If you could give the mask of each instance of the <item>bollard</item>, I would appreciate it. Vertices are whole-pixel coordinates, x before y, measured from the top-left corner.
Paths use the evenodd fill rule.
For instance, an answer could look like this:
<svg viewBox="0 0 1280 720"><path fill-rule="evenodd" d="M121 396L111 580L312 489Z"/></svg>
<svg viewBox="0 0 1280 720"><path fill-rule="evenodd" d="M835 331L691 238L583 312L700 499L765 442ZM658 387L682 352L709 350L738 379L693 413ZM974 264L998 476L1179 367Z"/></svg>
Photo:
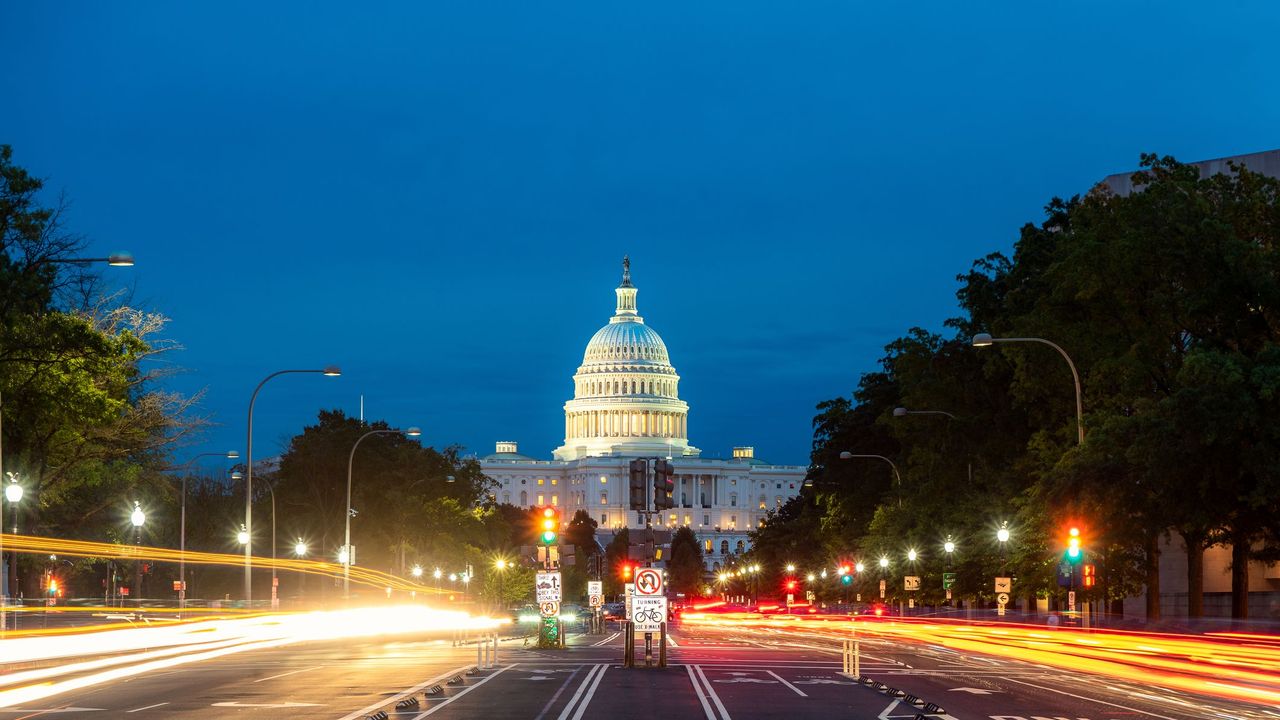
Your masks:
<svg viewBox="0 0 1280 720"><path fill-rule="evenodd" d="M496 633L492 635L493 643L493 660L495 667L498 663L498 652L499 646L498 637Z"/></svg>
<svg viewBox="0 0 1280 720"><path fill-rule="evenodd" d="M860 645L855 628L853 631L852 649L853 657L853 673L855 677L860 677Z"/></svg>
<svg viewBox="0 0 1280 720"><path fill-rule="evenodd" d="M482 652L481 643L476 643L477 661L476 665L478 669L483 669Z"/></svg>
<svg viewBox="0 0 1280 720"><path fill-rule="evenodd" d="M660 626L659 660L658 665L661 669L666 667L667 653L667 638L668 624L664 621Z"/></svg>

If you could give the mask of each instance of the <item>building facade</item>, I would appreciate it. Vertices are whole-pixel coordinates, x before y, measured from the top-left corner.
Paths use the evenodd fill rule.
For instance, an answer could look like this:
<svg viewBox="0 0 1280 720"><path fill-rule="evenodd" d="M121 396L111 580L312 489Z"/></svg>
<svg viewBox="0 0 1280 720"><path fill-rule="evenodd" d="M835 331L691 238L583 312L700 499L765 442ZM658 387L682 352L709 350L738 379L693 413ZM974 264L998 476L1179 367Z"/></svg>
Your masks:
<svg viewBox="0 0 1280 720"><path fill-rule="evenodd" d="M631 282L629 261L624 259L623 280L616 290L615 314L589 339L581 365L573 377L573 398L565 403L564 443L553 451L551 460L541 460L521 454L516 441L498 441L494 453L479 460L484 473L498 484L493 493L498 501L525 508L556 506L565 522L582 509L598 522L598 538L603 545L621 528L642 529L647 525L643 514L630 510L628 478L629 461L636 458L666 458L675 466L674 508L653 520L655 527L691 527L701 543L708 573L727 565L751 546L747 533L761 524L768 513L799 493L806 471L804 466L767 464L755 458L753 447L735 447L729 459L702 458L700 450L689 443L689 404L679 399L680 378L672 364L665 343L637 312L637 289Z"/></svg>

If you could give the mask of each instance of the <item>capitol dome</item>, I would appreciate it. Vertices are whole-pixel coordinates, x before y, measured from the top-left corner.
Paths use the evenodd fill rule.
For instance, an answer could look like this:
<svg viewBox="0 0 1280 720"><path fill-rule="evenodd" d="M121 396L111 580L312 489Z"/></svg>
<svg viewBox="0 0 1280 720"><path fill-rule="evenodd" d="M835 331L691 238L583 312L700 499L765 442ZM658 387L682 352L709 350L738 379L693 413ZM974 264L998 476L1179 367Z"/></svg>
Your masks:
<svg viewBox="0 0 1280 720"><path fill-rule="evenodd" d="M687 438L687 404L677 398L679 377L671 363L666 345L656 331L646 325L637 312L636 297L638 290L631 284L629 259L624 259L623 281L615 290L617 301L615 312L607 324L595 333L587 344L582 363L574 377L574 399L566 403L566 443L553 454L558 459L567 460L591 456L699 455L699 451L689 446Z"/></svg>

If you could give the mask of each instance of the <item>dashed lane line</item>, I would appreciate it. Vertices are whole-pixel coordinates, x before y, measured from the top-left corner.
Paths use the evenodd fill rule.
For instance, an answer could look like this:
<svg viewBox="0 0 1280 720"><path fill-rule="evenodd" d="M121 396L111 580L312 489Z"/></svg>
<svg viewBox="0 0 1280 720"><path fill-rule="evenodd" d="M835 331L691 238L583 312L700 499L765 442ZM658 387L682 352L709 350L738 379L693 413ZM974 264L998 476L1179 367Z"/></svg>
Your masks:
<svg viewBox="0 0 1280 720"><path fill-rule="evenodd" d="M127 713L134 713L163 706L170 703L166 701L138 708L132 710L124 711Z"/></svg>
<svg viewBox="0 0 1280 720"><path fill-rule="evenodd" d="M292 671L252 681L255 683L258 683L305 672L326 667L322 665Z"/></svg>

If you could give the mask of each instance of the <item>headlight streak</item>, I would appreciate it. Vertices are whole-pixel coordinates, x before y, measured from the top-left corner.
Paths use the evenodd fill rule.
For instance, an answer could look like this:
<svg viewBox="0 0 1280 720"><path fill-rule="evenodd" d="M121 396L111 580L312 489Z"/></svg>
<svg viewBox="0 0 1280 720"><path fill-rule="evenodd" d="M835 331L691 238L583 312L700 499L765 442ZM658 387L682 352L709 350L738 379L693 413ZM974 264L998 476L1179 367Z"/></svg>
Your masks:
<svg viewBox="0 0 1280 720"><path fill-rule="evenodd" d="M8 534L0 534L5 551L74 557L85 557L136 560L148 560L177 563L183 559L183 552L174 549ZM350 569L350 582L379 588L430 594L449 594L449 590L420 584L410 579L352 565ZM253 563L256 568L271 568L327 577L342 577L343 565L329 562L282 557L276 559L254 556ZM245 556L238 554L199 552L188 550L185 554L185 562L191 564L243 566Z"/></svg>
<svg viewBox="0 0 1280 720"><path fill-rule="evenodd" d="M166 626L107 630L70 636L17 638L0 641L0 657L11 663L81 657L98 654L122 653L108 657L16 672L0 679L0 685L13 686L0 691L0 707L11 707L73 690L188 663L246 651L306 642L384 635L404 635L460 629L490 629L507 622L486 617L475 617L461 612L434 610L421 606L393 606L323 612L293 613Z"/></svg>
<svg viewBox="0 0 1280 720"><path fill-rule="evenodd" d="M843 639L854 629L860 637L880 637L937 645L956 651L1002 657L1054 667L1123 679L1148 687L1156 687L1275 706L1280 704L1280 645L1277 638L1259 635L1238 637L1223 634L1199 636L1101 630L1085 631L1065 628L1046 633L1042 626L969 624L903 619L867 620L844 617L764 616L736 612L733 616L709 614L684 617L691 624L732 627L765 627L801 629Z"/></svg>

